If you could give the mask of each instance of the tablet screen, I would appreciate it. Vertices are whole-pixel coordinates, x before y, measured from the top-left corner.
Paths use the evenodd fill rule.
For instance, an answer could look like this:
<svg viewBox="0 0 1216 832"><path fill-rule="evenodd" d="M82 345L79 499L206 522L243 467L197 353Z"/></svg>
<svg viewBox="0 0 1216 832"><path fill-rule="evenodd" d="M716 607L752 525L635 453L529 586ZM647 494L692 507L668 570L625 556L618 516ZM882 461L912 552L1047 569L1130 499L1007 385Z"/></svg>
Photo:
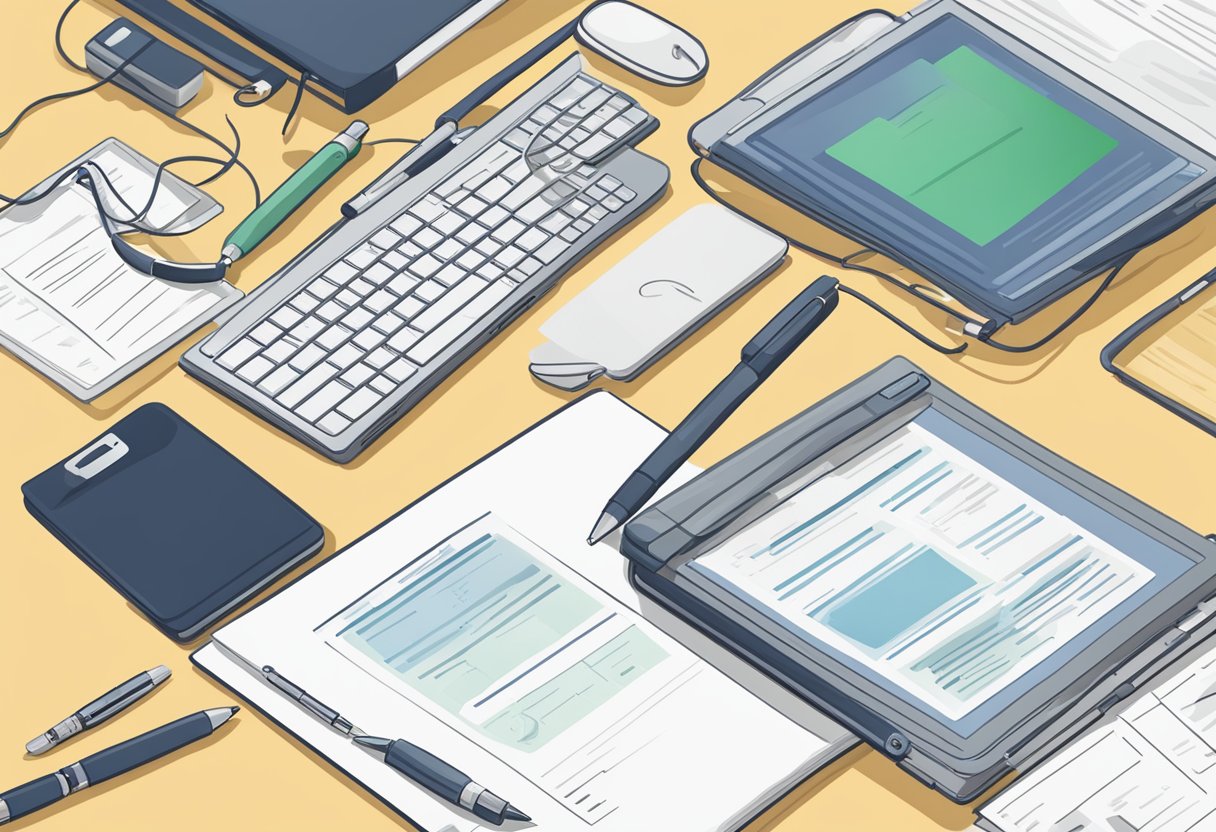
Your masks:
<svg viewBox="0 0 1216 832"><path fill-rule="evenodd" d="M1185 572L1195 563L1103 510L931 407L824 477L808 485L727 542L680 567L695 582L753 616L758 614L785 633L787 643L807 642L967 736Z"/></svg>
<svg viewBox="0 0 1216 832"><path fill-rule="evenodd" d="M1173 203L1207 171L1187 157L1203 155L1158 128L1140 128L1104 108L1061 68L1040 69L957 17L947 15L905 38L828 87L806 91L723 143L722 156L799 204L809 205L886 244L1009 316L1061 287L1050 282L1080 277L1080 272L1061 271L1082 252Z"/></svg>

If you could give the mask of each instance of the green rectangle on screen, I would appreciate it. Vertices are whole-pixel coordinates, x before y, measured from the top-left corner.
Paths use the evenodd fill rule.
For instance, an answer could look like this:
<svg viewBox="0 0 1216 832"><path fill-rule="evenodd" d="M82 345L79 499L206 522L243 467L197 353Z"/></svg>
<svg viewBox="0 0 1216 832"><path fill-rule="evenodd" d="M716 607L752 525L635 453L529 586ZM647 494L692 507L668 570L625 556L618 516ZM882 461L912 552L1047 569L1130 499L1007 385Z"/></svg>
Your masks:
<svg viewBox="0 0 1216 832"><path fill-rule="evenodd" d="M940 77L942 84L891 119L876 118L827 149L828 155L877 183L980 246L999 237L1072 182L1117 146L1117 141L1088 122L1014 78L967 47L962 46L930 65Z"/></svg>

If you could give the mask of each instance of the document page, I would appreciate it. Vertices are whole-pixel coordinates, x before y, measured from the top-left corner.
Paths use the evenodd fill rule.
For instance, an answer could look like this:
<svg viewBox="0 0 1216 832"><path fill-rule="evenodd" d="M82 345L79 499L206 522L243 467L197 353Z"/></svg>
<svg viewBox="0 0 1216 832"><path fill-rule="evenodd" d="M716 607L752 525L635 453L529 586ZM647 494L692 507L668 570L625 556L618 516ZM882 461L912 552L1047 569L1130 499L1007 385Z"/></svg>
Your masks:
<svg viewBox="0 0 1216 832"><path fill-rule="evenodd" d="M979 811L986 824L1003 832L1197 832L1216 829L1216 648L1209 647L1178 675L1133 701L1112 723L1098 727L1015 782Z"/></svg>
<svg viewBox="0 0 1216 832"><path fill-rule="evenodd" d="M41 200L0 212L0 333L21 351L36 357L83 388L94 388L171 337L214 316L241 295L228 284L190 286L159 280L135 272L119 258L101 224L92 195L85 187L66 180ZM110 149L94 158L110 177L118 193L138 210L142 208L150 191L151 177ZM170 187L161 187L148 222L159 227L170 227L190 206ZM129 212L112 205L115 216L126 216Z"/></svg>
<svg viewBox="0 0 1216 832"><path fill-rule="evenodd" d="M722 546L690 562L692 574L723 588L797 635L808 634L912 694L949 719L960 719L1015 681L1150 581L1154 572L1035 499L915 421L911 422L806 488Z"/></svg>
<svg viewBox="0 0 1216 832"><path fill-rule="evenodd" d="M964 4L1123 102L1147 115L1210 153L1216 150L1216 109L1211 106L1216 63L1216 7L1208 0L961 0Z"/></svg>

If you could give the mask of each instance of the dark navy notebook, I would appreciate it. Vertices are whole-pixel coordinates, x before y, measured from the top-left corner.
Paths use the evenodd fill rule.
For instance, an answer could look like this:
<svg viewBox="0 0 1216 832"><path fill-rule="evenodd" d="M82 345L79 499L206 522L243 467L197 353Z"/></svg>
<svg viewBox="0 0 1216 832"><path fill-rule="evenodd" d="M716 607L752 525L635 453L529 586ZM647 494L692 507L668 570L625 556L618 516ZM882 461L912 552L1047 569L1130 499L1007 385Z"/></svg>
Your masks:
<svg viewBox="0 0 1216 832"><path fill-rule="evenodd" d="M321 86L333 94L331 102L348 113L361 109L388 90L402 76L396 64L450 24L477 7L485 15L503 0L295 0L190 0L194 4L298 71L306 72Z"/></svg>
<svg viewBox="0 0 1216 832"><path fill-rule="evenodd" d="M248 467L163 404L148 404L131 413L94 441L21 486L28 510L48 529L169 636L180 641L192 640L212 623L323 546L324 530L304 511Z"/></svg>

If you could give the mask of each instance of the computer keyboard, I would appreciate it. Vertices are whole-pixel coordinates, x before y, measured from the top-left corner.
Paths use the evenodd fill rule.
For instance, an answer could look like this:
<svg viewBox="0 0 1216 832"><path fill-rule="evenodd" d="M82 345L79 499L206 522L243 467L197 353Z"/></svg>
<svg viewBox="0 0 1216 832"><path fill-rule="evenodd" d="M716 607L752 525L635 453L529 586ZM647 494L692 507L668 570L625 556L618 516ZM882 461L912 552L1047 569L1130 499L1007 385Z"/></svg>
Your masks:
<svg viewBox="0 0 1216 832"><path fill-rule="evenodd" d="M342 226L246 301L257 306L257 316L240 315L182 359L186 370L228 393L334 460L351 459L477 348L544 293L584 253L640 212L666 186L667 168L631 148L657 124L633 99L584 73L577 55L472 135L438 164L454 163L403 201L391 193L364 216ZM344 232L356 225L365 226L355 238ZM381 203L404 202L383 210Z"/></svg>

